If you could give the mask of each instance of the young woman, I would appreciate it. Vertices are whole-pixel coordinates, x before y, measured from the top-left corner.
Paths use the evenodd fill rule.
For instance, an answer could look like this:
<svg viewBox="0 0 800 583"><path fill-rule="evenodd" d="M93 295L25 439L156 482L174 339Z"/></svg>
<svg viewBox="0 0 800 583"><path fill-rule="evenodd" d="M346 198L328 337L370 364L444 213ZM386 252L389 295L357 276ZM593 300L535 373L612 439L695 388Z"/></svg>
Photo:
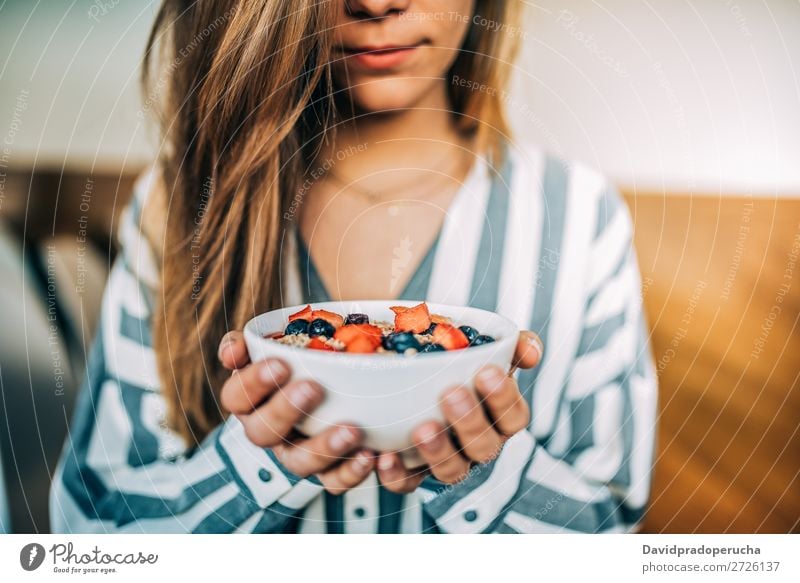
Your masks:
<svg viewBox="0 0 800 583"><path fill-rule="evenodd" d="M160 101L165 144L157 166L140 180L120 226L121 253L108 282L100 330L85 387L52 489L52 523L55 531L238 532L484 532L623 531L638 523L647 502L653 441L656 386L640 304L640 286L627 211L614 189L591 169L564 163L515 140L505 122L506 82L519 36L519 3L484 0L212 0L201 2L164 1L148 45L148 106ZM459 386L446 393L441 404L448 428L431 421L415 429L413 439L427 466L408 472L394 452L374 452L361 447L362 431L346 423L316 437L301 438L291 428L324 399L325 388L295 379L286 364L275 360L251 364L239 331L250 317L272 308L327 299L400 298L473 305L499 312L540 335L524 331L517 346L518 374L490 367L476 375L476 396Z"/></svg>

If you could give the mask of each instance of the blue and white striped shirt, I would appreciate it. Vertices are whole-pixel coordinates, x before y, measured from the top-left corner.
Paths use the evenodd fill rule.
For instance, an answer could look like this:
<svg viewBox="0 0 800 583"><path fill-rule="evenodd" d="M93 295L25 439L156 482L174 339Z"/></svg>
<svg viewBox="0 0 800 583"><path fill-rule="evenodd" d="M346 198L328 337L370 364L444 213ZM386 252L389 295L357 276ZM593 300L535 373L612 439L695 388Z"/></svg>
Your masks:
<svg viewBox="0 0 800 583"><path fill-rule="evenodd" d="M530 427L511 438L493 462L475 466L464 481L448 486L429 478L412 494L396 495L380 487L374 472L360 486L337 498L326 493L315 481L294 476L281 466L271 451L248 442L240 422L231 415L197 447L188 449L167 424L151 341L150 320L159 277L156 260L140 230L140 211L153 179L152 171L138 180L133 200L123 213L119 234L121 253L110 274L102 308L101 324L71 429L51 488L51 522L55 532L236 532L454 533L622 532L631 530L642 517L648 498L654 442L657 384L642 313L639 271L631 244L632 224L626 207L615 190L601 176L579 164L566 165L534 148L511 148L505 167L497 173L478 163L451 205L436 243L403 293L410 298L491 309L540 334L546 347L540 368L516 373L533 412ZM302 270L303 249L290 244L285 264L287 304L319 300L323 291L308 261Z"/></svg>

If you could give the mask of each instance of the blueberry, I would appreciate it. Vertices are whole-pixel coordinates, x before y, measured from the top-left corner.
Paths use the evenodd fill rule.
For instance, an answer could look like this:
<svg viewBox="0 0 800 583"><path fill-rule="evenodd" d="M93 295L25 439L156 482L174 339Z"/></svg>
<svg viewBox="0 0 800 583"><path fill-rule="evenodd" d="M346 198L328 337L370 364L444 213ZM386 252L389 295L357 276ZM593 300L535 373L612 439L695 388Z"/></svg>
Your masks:
<svg viewBox="0 0 800 583"><path fill-rule="evenodd" d="M479 335L471 342L471 346L477 346L494 342L496 340L492 336L486 335Z"/></svg>
<svg viewBox="0 0 800 583"><path fill-rule="evenodd" d="M441 344L435 343L430 343L423 345L421 349L420 348L420 353L425 353L438 352L447 351Z"/></svg>
<svg viewBox="0 0 800 583"><path fill-rule="evenodd" d="M390 334L384 337L382 342L385 349L395 351L402 354L411 347L416 350L420 350L420 345L413 334L406 332L399 332Z"/></svg>
<svg viewBox="0 0 800 583"><path fill-rule="evenodd" d="M345 325L356 324L369 324L369 317L365 314L356 313L352 313L347 315L344 323Z"/></svg>
<svg viewBox="0 0 800 583"><path fill-rule="evenodd" d="M464 325L459 327L459 328L464 334L467 338L470 343L471 343L479 336L479 332L475 329L469 326Z"/></svg>
<svg viewBox="0 0 800 583"><path fill-rule="evenodd" d="M330 323L323 319L318 318L311 322L308 327L308 335L312 337L323 336L329 338L333 337L335 331L334 327Z"/></svg>
<svg viewBox="0 0 800 583"><path fill-rule="evenodd" d="M308 333L309 323L306 319L295 319L287 325L283 333L287 335L303 334Z"/></svg>
<svg viewBox="0 0 800 583"><path fill-rule="evenodd" d="M431 323L431 325L421 334L429 335L433 334L434 331L437 326L437 323Z"/></svg>

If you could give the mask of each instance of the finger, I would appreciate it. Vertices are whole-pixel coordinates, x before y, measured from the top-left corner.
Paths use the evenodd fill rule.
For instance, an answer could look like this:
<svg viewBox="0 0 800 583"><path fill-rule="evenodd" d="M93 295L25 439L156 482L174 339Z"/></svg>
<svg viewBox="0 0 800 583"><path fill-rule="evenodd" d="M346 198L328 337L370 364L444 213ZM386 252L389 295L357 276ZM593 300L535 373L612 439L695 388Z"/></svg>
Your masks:
<svg viewBox="0 0 800 583"><path fill-rule="evenodd" d="M428 465L433 476L444 483L456 483L465 477L469 469L469 463L456 449L446 430L437 421L431 421L423 424L415 429L412 434L412 438L420 454Z"/></svg>
<svg viewBox="0 0 800 583"><path fill-rule="evenodd" d="M312 381L302 380L290 383L277 392L265 403L249 414L241 415L240 419L244 427L248 439L261 447L270 447L283 442L295 426L302 420L317 406L322 402L324 395L322 388Z"/></svg>
<svg viewBox="0 0 800 583"><path fill-rule="evenodd" d="M423 467L414 470L410 470L405 467L399 455L393 452L380 454L377 461L377 472L379 480L386 489L392 492L399 494L411 493L417 488L424 478L427 473L427 469Z"/></svg>
<svg viewBox="0 0 800 583"><path fill-rule="evenodd" d="M262 402L278 388L290 380L291 372L289 368L283 361L276 359L267 359L267 360L251 365L243 369L237 369L225 383L222 388L220 395L221 404L227 410L235 414L248 414L258 407Z"/></svg>
<svg viewBox="0 0 800 583"><path fill-rule="evenodd" d="M519 337L514 358L514 365L524 369L532 368L538 365L542 358L544 349L542 341L536 333L529 331L521 331Z"/></svg>
<svg viewBox="0 0 800 583"><path fill-rule="evenodd" d="M485 463L496 457L500 450L502 443L502 438L491 425L481 405L472 392L463 387L457 387L444 394L441 405L445 418L458 439L462 449L462 453L470 460L480 463Z"/></svg>
<svg viewBox="0 0 800 583"><path fill-rule="evenodd" d="M285 467L290 471L302 477L314 474L320 474L341 461L341 459L361 444L364 435L358 428L347 425L341 425L330 428L318 435L308 439L280 445L273 449Z"/></svg>
<svg viewBox="0 0 800 583"><path fill-rule="evenodd" d="M218 349L218 358L225 368L231 370L240 368L246 365L250 362L249 355L242 331L232 331L223 336Z"/></svg>
<svg viewBox="0 0 800 583"><path fill-rule="evenodd" d="M364 481L375 466L375 457L373 453L368 450L361 450L355 454L352 458L347 459L338 465L322 473L318 476L323 485L327 491L334 495L340 495L357 486Z"/></svg>
<svg viewBox="0 0 800 583"><path fill-rule="evenodd" d="M527 403L521 394L515 379L503 373L500 368L493 366L488 366L483 368L477 373L475 381L476 390L487 412L496 431L505 436L510 436L527 427L530 420L530 411Z"/></svg>

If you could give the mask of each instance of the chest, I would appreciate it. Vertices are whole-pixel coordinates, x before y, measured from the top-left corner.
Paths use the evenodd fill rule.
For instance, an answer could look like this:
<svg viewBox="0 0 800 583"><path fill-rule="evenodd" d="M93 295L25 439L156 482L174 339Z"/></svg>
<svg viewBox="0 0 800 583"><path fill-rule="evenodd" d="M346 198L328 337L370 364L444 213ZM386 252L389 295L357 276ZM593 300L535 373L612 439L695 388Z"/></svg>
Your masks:
<svg viewBox="0 0 800 583"><path fill-rule="evenodd" d="M365 201L355 198L347 199L343 197L327 202L322 198L310 201L301 216L300 234L318 276L331 299L340 300L363 298L389 299L398 297L408 285L435 243L446 217L450 197L445 196L429 201L408 200L378 201Z"/></svg>

